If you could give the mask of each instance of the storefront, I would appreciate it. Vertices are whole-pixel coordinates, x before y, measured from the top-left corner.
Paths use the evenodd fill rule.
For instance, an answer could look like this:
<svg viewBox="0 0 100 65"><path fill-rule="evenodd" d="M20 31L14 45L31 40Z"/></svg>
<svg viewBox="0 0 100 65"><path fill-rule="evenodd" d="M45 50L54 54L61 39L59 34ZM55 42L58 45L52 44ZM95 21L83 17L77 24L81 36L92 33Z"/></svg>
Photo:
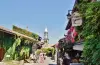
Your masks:
<svg viewBox="0 0 100 65"><path fill-rule="evenodd" d="M14 39L14 34L13 36L11 32L10 34L10 31L3 30L5 29L2 27L0 27L0 62L3 58L5 53L9 48L10 47L13 45Z"/></svg>
<svg viewBox="0 0 100 65"><path fill-rule="evenodd" d="M29 58L30 54L31 52L32 54L32 45L36 44L38 41L39 40L36 40L33 38L19 33L8 29L0 26L0 61L4 60L8 57L10 57L10 58L6 60L14 60L12 59L16 60L19 56L21 59L22 55L21 57L22 53L23 55L23 51L26 51L24 53L26 53L27 55L26 59L27 58ZM35 48L37 48L36 46Z"/></svg>

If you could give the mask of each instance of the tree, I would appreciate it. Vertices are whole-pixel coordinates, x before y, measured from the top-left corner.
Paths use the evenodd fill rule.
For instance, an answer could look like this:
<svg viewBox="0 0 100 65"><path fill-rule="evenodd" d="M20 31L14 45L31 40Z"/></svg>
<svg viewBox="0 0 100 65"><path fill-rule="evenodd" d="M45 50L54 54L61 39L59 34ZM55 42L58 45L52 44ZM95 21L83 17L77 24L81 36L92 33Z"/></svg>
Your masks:
<svg viewBox="0 0 100 65"><path fill-rule="evenodd" d="M80 2L81 3L77 4L76 8L77 6L78 10L82 16L83 17L83 21L84 21L82 26L81 27L77 27L77 30L80 32L78 33L84 37L84 44L85 46L84 45L83 55L84 59L85 57L85 62L87 62L86 65L100 65L100 61L99 63L100 59L100 29L99 31L100 27L100 2L88 2L88 0L80 0Z"/></svg>

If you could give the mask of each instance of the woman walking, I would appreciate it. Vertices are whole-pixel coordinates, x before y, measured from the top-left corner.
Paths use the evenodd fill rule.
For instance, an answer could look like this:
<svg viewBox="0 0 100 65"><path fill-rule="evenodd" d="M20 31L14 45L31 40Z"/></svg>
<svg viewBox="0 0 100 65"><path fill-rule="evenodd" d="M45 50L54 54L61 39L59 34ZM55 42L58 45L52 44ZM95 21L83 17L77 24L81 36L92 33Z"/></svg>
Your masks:
<svg viewBox="0 0 100 65"><path fill-rule="evenodd" d="M44 59L44 54L41 50L41 52L39 56L39 61L40 63L44 63L45 57Z"/></svg>

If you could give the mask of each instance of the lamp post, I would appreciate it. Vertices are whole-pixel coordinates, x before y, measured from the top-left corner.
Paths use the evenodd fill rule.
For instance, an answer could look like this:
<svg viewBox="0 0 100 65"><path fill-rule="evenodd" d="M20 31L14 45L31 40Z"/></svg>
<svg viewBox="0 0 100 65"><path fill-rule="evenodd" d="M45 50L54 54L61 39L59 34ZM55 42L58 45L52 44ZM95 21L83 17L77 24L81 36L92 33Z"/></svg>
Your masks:
<svg viewBox="0 0 100 65"><path fill-rule="evenodd" d="M66 15L68 19L71 19L71 15L70 11L71 11L73 10L68 10L68 14Z"/></svg>

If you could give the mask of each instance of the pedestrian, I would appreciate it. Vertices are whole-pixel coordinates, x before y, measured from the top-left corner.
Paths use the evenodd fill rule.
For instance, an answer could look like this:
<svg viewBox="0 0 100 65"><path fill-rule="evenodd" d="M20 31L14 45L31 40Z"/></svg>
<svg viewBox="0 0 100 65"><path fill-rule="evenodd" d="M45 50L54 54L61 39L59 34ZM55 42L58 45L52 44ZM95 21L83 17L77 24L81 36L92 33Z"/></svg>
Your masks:
<svg viewBox="0 0 100 65"><path fill-rule="evenodd" d="M63 65L70 65L71 61L70 57L69 57L68 53L65 53L63 60Z"/></svg>
<svg viewBox="0 0 100 65"><path fill-rule="evenodd" d="M39 57L39 61L40 63L44 63L44 59L45 60L43 51L41 51Z"/></svg>
<svg viewBox="0 0 100 65"><path fill-rule="evenodd" d="M44 53L43 52L44 61L46 58Z"/></svg>
<svg viewBox="0 0 100 65"><path fill-rule="evenodd" d="M68 58L64 57L63 60L63 65L70 65L70 60Z"/></svg>

